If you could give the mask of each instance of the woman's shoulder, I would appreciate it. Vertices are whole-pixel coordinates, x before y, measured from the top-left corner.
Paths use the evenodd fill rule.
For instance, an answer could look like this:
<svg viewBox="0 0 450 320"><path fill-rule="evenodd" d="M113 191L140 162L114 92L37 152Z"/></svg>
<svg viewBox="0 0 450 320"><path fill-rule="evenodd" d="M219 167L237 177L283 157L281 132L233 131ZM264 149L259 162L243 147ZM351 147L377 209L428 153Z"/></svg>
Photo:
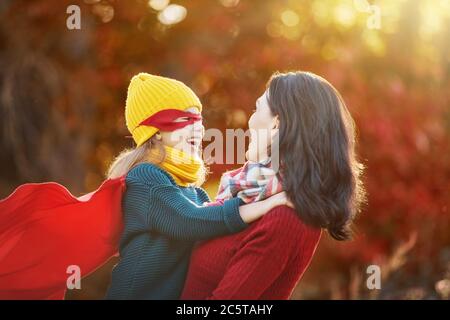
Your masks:
<svg viewBox="0 0 450 320"><path fill-rule="evenodd" d="M135 181L149 185L171 185L175 184L173 178L165 171L158 166L154 164L148 162L144 162L139 164L134 167L127 173L126 178L127 182Z"/></svg>
<svg viewBox="0 0 450 320"><path fill-rule="evenodd" d="M321 233L321 229L308 225L302 221L297 212L293 209L287 206L277 206L265 214L258 222L260 225L260 227L269 230L269 232L287 236L299 236L297 237L308 235L311 237L319 237Z"/></svg>

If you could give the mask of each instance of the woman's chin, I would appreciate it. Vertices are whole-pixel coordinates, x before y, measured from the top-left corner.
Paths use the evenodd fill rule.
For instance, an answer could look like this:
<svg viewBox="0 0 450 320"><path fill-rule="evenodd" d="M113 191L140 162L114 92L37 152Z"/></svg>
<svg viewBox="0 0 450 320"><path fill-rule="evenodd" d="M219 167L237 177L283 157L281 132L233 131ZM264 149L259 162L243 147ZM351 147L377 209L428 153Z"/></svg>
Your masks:
<svg viewBox="0 0 450 320"><path fill-rule="evenodd" d="M246 160L252 162L257 162L257 157L252 153L251 153L248 149L245 154Z"/></svg>

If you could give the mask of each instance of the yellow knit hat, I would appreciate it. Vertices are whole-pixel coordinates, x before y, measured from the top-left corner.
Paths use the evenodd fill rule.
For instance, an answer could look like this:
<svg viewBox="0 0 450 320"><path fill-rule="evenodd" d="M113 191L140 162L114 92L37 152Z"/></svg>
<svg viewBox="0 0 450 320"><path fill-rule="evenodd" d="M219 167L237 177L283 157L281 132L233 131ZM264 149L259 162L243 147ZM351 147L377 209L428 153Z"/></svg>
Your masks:
<svg viewBox="0 0 450 320"><path fill-rule="evenodd" d="M132 78L128 89L125 112L126 125L138 147L141 145L156 133L158 129L152 126L138 125L143 121L157 112L167 109L175 109L183 111L191 107L197 107L201 113L202 107L199 99L192 90L183 83L179 81L161 76L151 75L147 73L139 73Z"/></svg>

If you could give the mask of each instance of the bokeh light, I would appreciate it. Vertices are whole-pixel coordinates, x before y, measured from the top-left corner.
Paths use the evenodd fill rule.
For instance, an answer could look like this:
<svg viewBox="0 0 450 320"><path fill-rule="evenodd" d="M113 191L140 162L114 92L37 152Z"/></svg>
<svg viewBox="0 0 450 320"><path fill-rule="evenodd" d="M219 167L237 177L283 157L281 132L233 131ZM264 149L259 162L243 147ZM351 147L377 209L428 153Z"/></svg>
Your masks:
<svg viewBox="0 0 450 320"><path fill-rule="evenodd" d="M180 5L172 4L165 8L158 14L158 18L160 22L166 25L171 25L176 24L180 22L186 18L187 12L186 8Z"/></svg>
<svg viewBox="0 0 450 320"><path fill-rule="evenodd" d="M347 4L343 3L336 6L334 10L334 18L336 22L343 26L347 28L351 27L355 22L356 18L356 13L354 7L351 6Z"/></svg>
<svg viewBox="0 0 450 320"><path fill-rule="evenodd" d="M236 7L239 3L241 1L237 0L220 0L220 3L225 7L231 8L232 7Z"/></svg>
<svg viewBox="0 0 450 320"><path fill-rule="evenodd" d="M149 0L148 4L149 6L150 7L155 10L160 11L164 9L169 5L170 1L171 0Z"/></svg>
<svg viewBox="0 0 450 320"><path fill-rule="evenodd" d="M92 12L96 15L100 17L101 21L104 23L110 22L114 17L114 7L108 4L94 4L92 8Z"/></svg>
<svg viewBox="0 0 450 320"><path fill-rule="evenodd" d="M281 19L284 24L289 27L294 27L298 25L299 23L300 18L298 14L295 11L291 10L286 10L281 13Z"/></svg>

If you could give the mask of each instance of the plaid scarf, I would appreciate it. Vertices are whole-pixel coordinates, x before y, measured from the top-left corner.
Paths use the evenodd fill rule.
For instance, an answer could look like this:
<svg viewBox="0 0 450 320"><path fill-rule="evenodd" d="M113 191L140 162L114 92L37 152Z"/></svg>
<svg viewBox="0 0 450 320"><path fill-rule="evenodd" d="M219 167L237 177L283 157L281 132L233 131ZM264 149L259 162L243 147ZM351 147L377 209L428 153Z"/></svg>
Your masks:
<svg viewBox="0 0 450 320"><path fill-rule="evenodd" d="M258 163L252 162L246 162L243 167L235 170L224 173L222 176L216 201L221 201L229 199L233 197L239 197L246 203L254 202L265 199L273 195L282 191L282 185L280 175L272 169L271 161L270 157L266 160Z"/></svg>

